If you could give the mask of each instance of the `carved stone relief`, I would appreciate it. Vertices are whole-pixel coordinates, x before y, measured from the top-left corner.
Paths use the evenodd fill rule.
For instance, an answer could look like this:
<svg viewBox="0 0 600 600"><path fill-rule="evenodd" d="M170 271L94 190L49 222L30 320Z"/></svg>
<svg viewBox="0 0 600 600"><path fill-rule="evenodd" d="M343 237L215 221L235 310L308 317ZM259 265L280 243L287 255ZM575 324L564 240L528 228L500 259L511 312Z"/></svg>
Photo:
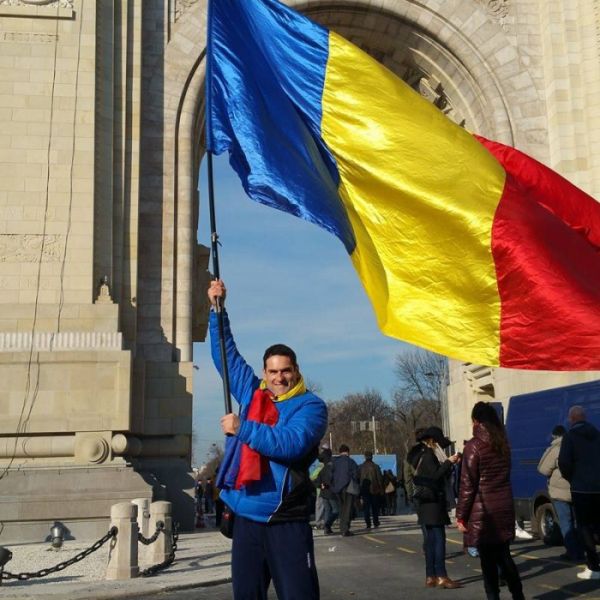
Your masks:
<svg viewBox="0 0 600 600"><path fill-rule="evenodd" d="M198 2L198 0L175 0L174 15L174 21L176 21L187 12L189 8Z"/></svg>
<svg viewBox="0 0 600 600"><path fill-rule="evenodd" d="M73 9L74 0L0 0L0 6L40 6Z"/></svg>
<svg viewBox="0 0 600 600"><path fill-rule="evenodd" d="M455 109L450 99L446 94L440 81L433 76L426 77L419 69L410 66L403 77L404 81L440 110L453 121L462 127L465 127L465 120L462 114Z"/></svg>
<svg viewBox="0 0 600 600"><path fill-rule="evenodd" d="M44 262L58 262L62 260L63 252L63 236L59 235L23 234L0 234L0 263L7 262L38 263L40 259L40 253Z"/></svg>
<svg viewBox="0 0 600 600"><path fill-rule="evenodd" d="M498 23L504 30L508 30L511 21L510 16L510 0L478 0L485 7L486 11L493 21Z"/></svg>

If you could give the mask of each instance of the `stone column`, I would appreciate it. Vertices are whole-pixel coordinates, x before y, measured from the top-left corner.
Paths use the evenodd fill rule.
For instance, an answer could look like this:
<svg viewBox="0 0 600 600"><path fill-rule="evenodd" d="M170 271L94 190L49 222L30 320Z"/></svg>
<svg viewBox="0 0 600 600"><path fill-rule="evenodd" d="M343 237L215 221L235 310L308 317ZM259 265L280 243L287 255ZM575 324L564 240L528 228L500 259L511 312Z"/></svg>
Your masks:
<svg viewBox="0 0 600 600"><path fill-rule="evenodd" d="M154 543L150 545L149 561L152 565L164 562L170 555L172 548L172 503L164 501L153 502L150 506L150 523L149 530L152 535L156 529L156 523L160 521L164 522L164 533L160 535Z"/></svg>
<svg viewBox="0 0 600 600"><path fill-rule="evenodd" d="M137 515L137 506L129 502L116 504L111 507L111 527L115 525L118 529L116 541L112 542L109 554L109 558L106 575L107 580L120 580L133 578L139 576L138 555L138 526L136 521Z"/></svg>

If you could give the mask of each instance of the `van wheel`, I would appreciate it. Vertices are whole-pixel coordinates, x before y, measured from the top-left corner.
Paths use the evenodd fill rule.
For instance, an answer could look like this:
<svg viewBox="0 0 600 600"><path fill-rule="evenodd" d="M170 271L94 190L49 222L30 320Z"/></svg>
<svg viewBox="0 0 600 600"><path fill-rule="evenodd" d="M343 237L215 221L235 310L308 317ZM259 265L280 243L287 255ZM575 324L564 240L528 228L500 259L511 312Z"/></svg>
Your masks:
<svg viewBox="0 0 600 600"><path fill-rule="evenodd" d="M545 544L553 546L562 544L562 537L559 526L557 516L551 503L546 503L541 505L536 509L535 514L537 529L540 539L542 539Z"/></svg>

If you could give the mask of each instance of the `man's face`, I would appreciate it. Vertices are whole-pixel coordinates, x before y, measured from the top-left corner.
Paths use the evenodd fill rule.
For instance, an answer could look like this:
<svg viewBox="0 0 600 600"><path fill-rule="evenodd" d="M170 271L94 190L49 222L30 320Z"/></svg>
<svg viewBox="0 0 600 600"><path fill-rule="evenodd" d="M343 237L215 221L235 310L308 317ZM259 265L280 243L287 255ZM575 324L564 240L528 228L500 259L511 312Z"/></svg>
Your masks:
<svg viewBox="0 0 600 600"><path fill-rule="evenodd" d="M290 391L299 381L300 376L298 367L294 366L290 358L286 356L275 355L270 357L266 361L266 365L263 371L263 377L269 390L277 396L283 395Z"/></svg>

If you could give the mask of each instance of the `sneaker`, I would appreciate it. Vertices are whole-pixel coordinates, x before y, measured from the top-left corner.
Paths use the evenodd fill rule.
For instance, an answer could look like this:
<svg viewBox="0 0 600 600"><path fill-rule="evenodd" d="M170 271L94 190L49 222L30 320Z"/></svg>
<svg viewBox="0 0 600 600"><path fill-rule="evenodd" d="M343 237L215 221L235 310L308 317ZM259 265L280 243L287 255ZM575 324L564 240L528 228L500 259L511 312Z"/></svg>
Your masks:
<svg viewBox="0 0 600 600"><path fill-rule="evenodd" d="M593 579L600 579L600 571L593 571L588 568L587 567L584 571L577 573L577 577L580 579L590 580Z"/></svg>
<svg viewBox="0 0 600 600"><path fill-rule="evenodd" d="M332 535L333 533L332 529L329 527L325 527L324 530L324 534L327 535Z"/></svg>
<svg viewBox="0 0 600 600"><path fill-rule="evenodd" d="M354 536L354 533L350 531L347 531L341 534L343 537L347 537Z"/></svg>

